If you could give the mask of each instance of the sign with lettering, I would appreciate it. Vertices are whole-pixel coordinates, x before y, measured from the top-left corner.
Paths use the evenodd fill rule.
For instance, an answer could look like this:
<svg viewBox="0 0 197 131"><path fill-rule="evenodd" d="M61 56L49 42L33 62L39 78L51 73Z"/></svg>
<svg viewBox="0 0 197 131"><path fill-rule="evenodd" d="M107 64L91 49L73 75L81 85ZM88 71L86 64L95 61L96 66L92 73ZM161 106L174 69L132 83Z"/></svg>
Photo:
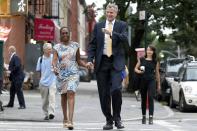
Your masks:
<svg viewBox="0 0 197 131"><path fill-rule="evenodd" d="M36 18L34 22L34 39L37 40L51 41L55 40L54 39L55 26L52 20L48 19L44 19Z"/></svg>
<svg viewBox="0 0 197 131"><path fill-rule="evenodd" d="M0 40L5 42L6 41L11 30L12 29L5 26L0 26Z"/></svg>

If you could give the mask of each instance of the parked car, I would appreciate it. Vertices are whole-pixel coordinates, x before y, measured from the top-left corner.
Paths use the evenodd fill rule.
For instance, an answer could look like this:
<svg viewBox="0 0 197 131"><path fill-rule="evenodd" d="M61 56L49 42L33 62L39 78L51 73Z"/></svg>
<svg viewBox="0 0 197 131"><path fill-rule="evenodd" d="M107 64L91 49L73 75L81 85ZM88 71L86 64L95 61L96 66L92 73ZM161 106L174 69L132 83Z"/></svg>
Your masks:
<svg viewBox="0 0 197 131"><path fill-rule="evenodd" d="M169 103L170 94L171 84L174 81L174 77L178 75L177 74L179 69L182 65L185 60L186 59L180 58L168 58L168 59L160 63L160 71L161 87L161 96L159 97L158 98L165 101Z"/></svg>
<svg viewBox="0 0 197 131"><path fill-rule="evenodd" d="M179 106L179 110L182 111L186 111L184 110L190 109L194 107L197 107L197 61L189 61L191 62L187 62L179 69L177 77L174 78L174 81L171 86L170 103L170 107L174 107L177 105Z"/></svg>

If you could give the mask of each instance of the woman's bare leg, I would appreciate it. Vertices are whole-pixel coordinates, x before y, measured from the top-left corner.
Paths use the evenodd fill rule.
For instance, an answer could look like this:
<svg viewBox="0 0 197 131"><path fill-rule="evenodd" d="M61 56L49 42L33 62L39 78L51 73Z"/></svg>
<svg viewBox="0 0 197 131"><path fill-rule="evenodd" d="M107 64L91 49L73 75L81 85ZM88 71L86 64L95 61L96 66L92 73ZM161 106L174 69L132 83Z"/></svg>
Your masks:
<svg viewBox="0 0 197 131"><path fill-rule="evenodd" d="M68 121L67 110L67 92L66 94L62 94L61 97L61 107L62 105L63 116L64 120L63 121L64 123Z"/></svg>
<svg viewBox="0 0 197 131"><path fill-rule="evenodd" d="M68 102L69 116L68 114L70 125L71 123L70 127L73 128L73 117L74 111L75 97L75 93L71 91L68 91Z"/></svg>

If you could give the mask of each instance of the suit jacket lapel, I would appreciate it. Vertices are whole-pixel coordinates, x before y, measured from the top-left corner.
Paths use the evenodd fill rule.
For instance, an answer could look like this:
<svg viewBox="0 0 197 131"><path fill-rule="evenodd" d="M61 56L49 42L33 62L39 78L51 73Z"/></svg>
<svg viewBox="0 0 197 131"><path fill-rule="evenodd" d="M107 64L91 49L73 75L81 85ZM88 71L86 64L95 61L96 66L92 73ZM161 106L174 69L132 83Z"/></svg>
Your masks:
<svg viewBox="0 0 197 131"><path fill-rule="evenodd" d="M117 29L118 25L118 21L116 20L115 20L113 28L113 31L117 32L117 31L118 27Z"/></svg>

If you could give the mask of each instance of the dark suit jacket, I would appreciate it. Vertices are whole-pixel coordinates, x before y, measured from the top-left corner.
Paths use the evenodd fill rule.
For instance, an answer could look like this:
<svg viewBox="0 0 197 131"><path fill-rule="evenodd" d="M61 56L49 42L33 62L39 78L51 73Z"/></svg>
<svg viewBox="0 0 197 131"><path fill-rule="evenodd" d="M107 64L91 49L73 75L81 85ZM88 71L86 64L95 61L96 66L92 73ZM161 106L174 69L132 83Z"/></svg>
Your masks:
<svg viewBox="0 0 197 131"><path fill-rule="evenodd" d="M128 40L127 25L125 22L116 20L113 27L112 38L112 47L113 61L113 65L115 69L119 71L124 69L125 67L125 51L124 47L128 47ZM103 32L102 33L102 28L105 28L105 25L106 21L102 21L104 22L97 23L94 28L91 41L90 40L88 51L88 62L93 62L93 61L95 57L95 71L97 72L100 66L102 55L103 55L104 43L105 36Z"/></svg>
<svg viewBox="0 0 197 131"><path fill-rule="evenodd" d="M15 54L14 54L10 61L9 66L9 70L11 71L9 79L11 80L9 81L16 82L23 82L25 76L23 71L22 68L21 61L19 57Z"/></svg>

